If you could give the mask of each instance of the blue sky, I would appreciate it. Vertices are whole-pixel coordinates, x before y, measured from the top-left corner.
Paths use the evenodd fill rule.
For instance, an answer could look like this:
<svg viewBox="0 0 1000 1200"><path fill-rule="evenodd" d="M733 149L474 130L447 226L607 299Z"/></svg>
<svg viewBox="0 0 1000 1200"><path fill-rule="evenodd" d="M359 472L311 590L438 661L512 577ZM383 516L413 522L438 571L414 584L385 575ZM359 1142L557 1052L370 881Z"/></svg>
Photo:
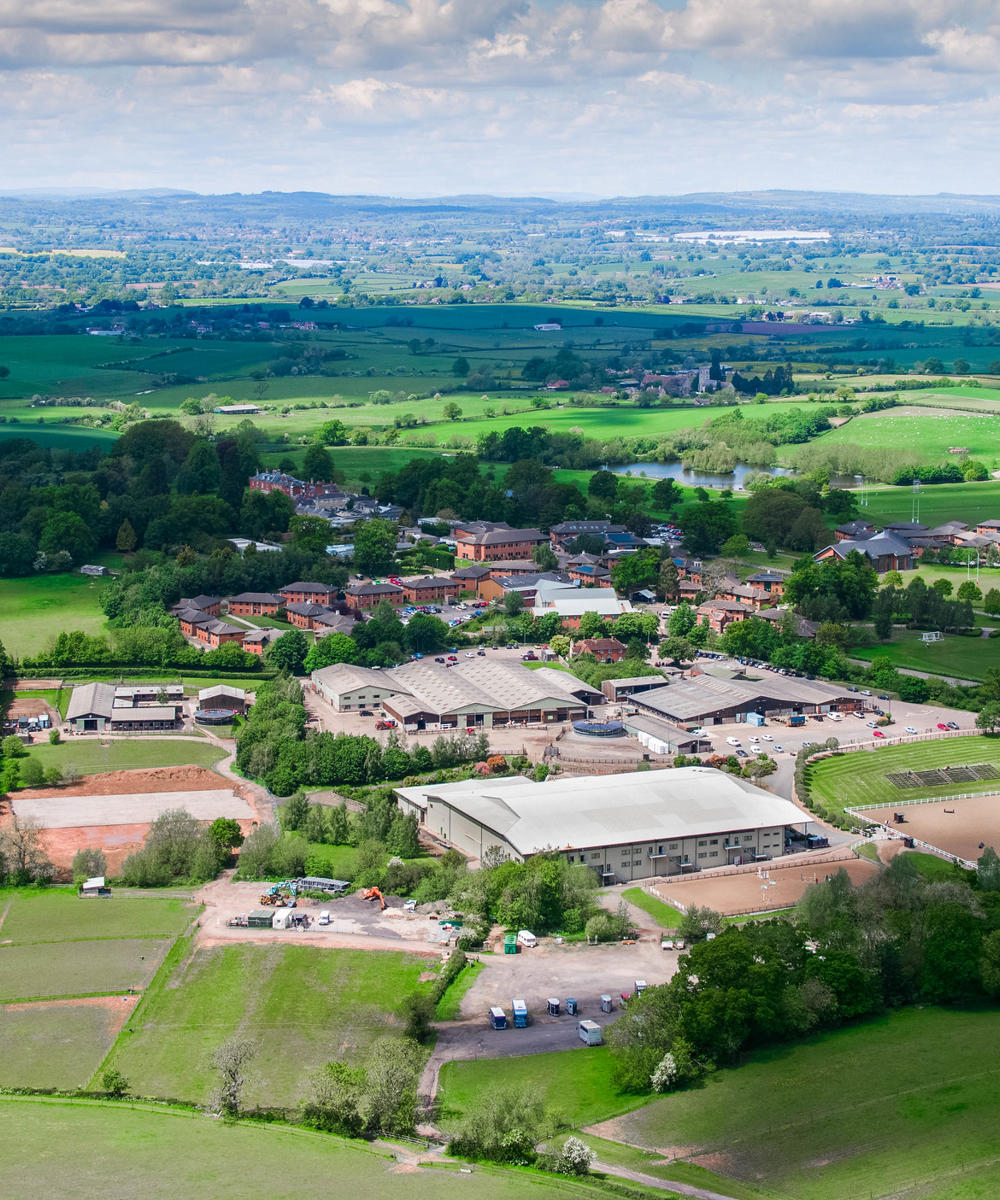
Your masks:
<svg viewBox="0 0 1000 1200"><path fill-rule="evenodd" d="M996 0L278 0L0 0L0 131L4 188L181 186L202 191L313 190L413 195L461 192L643 194L778 187L893 192L1000 192L999 86L1000 8Z"/></svg>

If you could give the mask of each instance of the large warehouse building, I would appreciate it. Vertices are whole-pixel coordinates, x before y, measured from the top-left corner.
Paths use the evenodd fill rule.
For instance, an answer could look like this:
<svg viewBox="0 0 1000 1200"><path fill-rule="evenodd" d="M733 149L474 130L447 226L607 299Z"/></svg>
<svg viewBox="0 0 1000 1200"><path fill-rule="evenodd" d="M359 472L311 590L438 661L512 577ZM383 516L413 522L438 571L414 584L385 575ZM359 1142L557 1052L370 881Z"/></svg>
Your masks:
<svg viewBox="0 0 1000 1200"><path fill-rule="evenodd" d="M591 866L605 884L693 872L711 867L766 860L782 856L788 829L806 830L809 817L790 802L732 776L704 766L679 769L557 779L538 784L519 776L397 788L396 793L402 810L415 813L424 828L477 860L494 846L519 861L546 850L558 850L569 862Z"/></svg>
<svg viewBox="0 0 1000 1200"><path fill-rule="evenodd" d="M586 717L588 705L603 703L602 693L567 673L550 668L531 670L518 663L476 659L447 667L425 661L412 662L397 668L377 670L342 663L311 672L312 687L338 711L347 712L379 705L408 729L492 727L520 723L545 723Z"/></svg>
<svg viewBox="0 0 1000 1200"><path fill-rule="evenodd" d="M765 678L726 678L705 674L675 681L667 685L630 695L628 703L641 712L682 724L700 723L704 725L745 720L750 712L777 719L783 714L806 714L860 710L863 702L858 694L850 693L842 686L769 673Z"/></svg>

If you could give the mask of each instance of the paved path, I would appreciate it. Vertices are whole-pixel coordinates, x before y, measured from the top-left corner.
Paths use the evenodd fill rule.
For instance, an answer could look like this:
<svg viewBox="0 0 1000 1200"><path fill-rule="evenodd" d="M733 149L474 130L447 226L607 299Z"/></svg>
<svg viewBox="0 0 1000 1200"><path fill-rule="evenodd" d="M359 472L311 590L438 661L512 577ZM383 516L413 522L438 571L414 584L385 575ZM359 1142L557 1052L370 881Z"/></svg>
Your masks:
<svg viewBox="0 0 1000 1200"><path fill-rule="evenodd" d="M730 1196L677 1181L668 1180L597 1160L594 1164L593 1170L641 1184L645 1186L703 1200L734 1200Z"/></svg>

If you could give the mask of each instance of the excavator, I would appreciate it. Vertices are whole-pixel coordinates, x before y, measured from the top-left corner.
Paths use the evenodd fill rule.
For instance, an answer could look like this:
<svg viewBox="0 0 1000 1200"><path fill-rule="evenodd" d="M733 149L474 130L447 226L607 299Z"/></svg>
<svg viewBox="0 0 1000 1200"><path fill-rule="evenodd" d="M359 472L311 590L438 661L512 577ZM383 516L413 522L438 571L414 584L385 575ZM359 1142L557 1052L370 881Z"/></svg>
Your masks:
<svg viewBox="0 0 1000 1200"><path fill-rule="evenodd" d="M261 906L275 906L284 905L288 907L296 907L296 900L298 889L296 881L286 881L272 885L265 893L260 895L259 902Z"/></svg>
<svg viewBox="0 0 1000 1200"><path fill-rule="evenodd" d="M372 887L363 892L362 898L369 901L378 900L380 907L380 911L384 911L387 906L382 893L378 887Z"/></svg>

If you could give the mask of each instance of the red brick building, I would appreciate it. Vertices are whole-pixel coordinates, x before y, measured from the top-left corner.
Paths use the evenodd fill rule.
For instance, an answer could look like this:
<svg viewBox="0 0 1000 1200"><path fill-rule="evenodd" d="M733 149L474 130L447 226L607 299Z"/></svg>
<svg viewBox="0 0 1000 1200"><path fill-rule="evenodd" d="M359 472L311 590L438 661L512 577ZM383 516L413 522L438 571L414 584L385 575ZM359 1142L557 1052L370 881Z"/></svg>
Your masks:
<svg viewBox="0 0 1000 1200"><path fill-rule="evenodd" d="M195 637L213 649L230 642L242 643L248 631L246 629L231 625L220 620L210 620L206 623L198 625L195 630Z"/></svg>
<svg viewBox="0 0 1000 1200"><path fill-rule="evenodd" d="M395 607L401 606L404 601L404 592L402 588L392 584L378 584L356 585L348 587L345 591L346 600L352 607L358 610L366 610L373 609L383 601L387 601Z"/></svg>
<svg viewBox="0 0 1000 1200"><path fill-rule="evenodd" d="M309 603L328 606L332 603L337 591L335 587L314 582L308 582L296 581L282 588L279 593L286 605L290 603L302 604Z"/></svg>
<svg viewBox="0 0 1000 1200"><path fill-rule="evenodd" d="M287 621L298 628L309 631L314 629L313 618L329 612L327 608L322 605L307 602L302 603L293 603L286 605L285 612Z"/></svg>
<svg viewBox="0 0 1000 1200"><path fill-rule="evenodd" d="M282 636L282 632L277 629L268 628L247 631L242 644L242 649L247 652L262 656L268 646Z"/></svg>
<svg viewBox="0 0 1000 1200"><path fill-rule="evenodd" d="M259 472L248 480L248 486L250 490L268 494L273 491L279 491L294 500L313 498L321 495L334 494L338 489L331 483L320 481L303 481L279 471Z"/></svg>
<svg viewBox="0 0 1000 1200"><path fill-rule="evenodd" d="M260 593L246 592L230 598L228 602L228 611L230 615L247 616L267 615L274 616L284 603L282 596L269 593Z"/></svg>
<svg viewBox="0 0 1000 1200"><path fill-rule="evenodd" d="M221 597L202 594L191 598L182 597L176 609L184 608L198 610L209 616L218 617L221 612Z"/></svg>
<svg viewBox="0 0 1000 1200"><path fill-rule="evenodd" d="M422 605L451 600L466 588L462 581L443 577L426 577L417 580L403 581L403 592L406 600L411 604Z"/></svg>
<svg viewBox="0 0 1000 1200"><path fill-rule="evenodd" d="M503 523L473 522L455 528L456 558L479 562L530 559L534 548L548 540L536 529L515 529Z"/></svg>
<svg viewBox="0 0 1000 1200"><path fill-rule="evenodd" d="M624 660L626 652L626 646L616 638L592 638L578 640L573 643L572 652L574 656L586 653L593 655L599 663L617 663Z"/></svg>

